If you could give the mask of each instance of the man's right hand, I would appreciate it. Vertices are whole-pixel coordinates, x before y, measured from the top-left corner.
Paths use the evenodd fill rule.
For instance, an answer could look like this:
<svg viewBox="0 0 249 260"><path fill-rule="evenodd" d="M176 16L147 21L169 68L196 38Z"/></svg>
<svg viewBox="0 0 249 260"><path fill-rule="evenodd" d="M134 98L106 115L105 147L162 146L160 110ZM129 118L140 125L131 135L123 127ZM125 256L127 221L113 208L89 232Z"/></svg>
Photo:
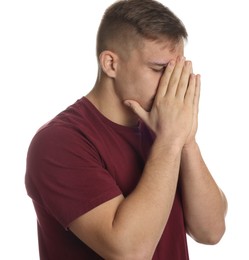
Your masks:
<svg viewBox="0 0 249 260"><path fill-rule="evenodd" d="M165 70L161 78L151 111L147 112L140 105L140 104L133 100L126 100L125 103L129 105L134 112L134 113L138 115L156 135L160 140L162 144L178 145L182 147L186 142L192 130L197 109L198 111L200 82L199 75L192 74L192 65L191 61L186 61L184 57L180 57L175 60L171 60Z"/></svg>

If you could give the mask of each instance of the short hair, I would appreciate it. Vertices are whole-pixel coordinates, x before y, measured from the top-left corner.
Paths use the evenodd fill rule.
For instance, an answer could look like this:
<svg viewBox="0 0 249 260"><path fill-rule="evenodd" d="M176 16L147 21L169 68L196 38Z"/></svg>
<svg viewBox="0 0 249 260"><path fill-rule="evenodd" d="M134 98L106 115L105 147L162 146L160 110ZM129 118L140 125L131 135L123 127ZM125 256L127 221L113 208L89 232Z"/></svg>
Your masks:
<svg viewBox="0 0 249 260"><path fill-rule="evenodd" d="M182 39L186 40L188 36L186 29L182 22L169 8L154 0L121 0L116 2L106 9L100 24L97 35L97 56L99 56L102 51L106 50L117 51L118 45L123 49L127 49L127 47L135 47L142 38L151 40L166 39L173 43L177 43Z"/></svg>

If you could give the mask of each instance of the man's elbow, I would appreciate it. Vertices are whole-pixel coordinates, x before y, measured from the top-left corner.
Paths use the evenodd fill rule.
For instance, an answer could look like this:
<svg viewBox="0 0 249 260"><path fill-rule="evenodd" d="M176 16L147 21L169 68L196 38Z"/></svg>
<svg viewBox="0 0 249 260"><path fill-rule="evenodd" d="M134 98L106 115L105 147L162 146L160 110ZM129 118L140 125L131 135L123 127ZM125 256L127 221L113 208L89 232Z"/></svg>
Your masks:
<svg viewBox="0 0 249 260"><path fill-rule="evenodd" d="M191 237L197 242L203 244L210 245L214 245L219 243L223 236L226 230L225 223L222 223L218 226L216 226L212 228L210 228L206 230L199 230L196 232L188 232Z"/></svg>
<svg viewBox="0 0 249 260"><path fill-rule="evenodd" d="M201 238L198 239L197 237L196 241L199 243L205 244L208 245L215 245L219 243L223 236L225 231L221 232L219 232L215 231L217 232L210 232L210 234L207 234Z"/></svg>

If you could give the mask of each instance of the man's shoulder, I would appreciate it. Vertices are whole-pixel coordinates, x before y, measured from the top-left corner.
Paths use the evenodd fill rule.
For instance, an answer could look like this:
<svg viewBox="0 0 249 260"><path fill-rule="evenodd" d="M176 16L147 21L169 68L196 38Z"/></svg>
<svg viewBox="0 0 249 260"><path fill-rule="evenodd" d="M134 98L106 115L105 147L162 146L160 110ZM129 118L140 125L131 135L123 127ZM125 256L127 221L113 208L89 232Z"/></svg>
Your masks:
<svg viewBox="0 0 249 260"><path fill-rule="evenodd" d="M43 125L37 130L36 134L39 134L44 132L46 133L55 132L59 130L63 131L63 129L66 131L72 130L73 131L78 131L78 130L83 128L87 128L87 125L91 123L93 117L91 111L91 109L85 98L81 98L76 101L76 102L69 106Z"/></svg>

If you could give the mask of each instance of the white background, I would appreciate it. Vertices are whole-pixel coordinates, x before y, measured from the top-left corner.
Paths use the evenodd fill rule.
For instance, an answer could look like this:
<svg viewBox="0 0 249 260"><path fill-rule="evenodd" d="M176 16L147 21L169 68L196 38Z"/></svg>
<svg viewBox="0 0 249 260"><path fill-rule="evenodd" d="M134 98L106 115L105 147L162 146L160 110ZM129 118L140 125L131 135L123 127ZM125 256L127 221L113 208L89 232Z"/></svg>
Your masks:
<svg viewBox="0 0 249 260"><path fill-rule="evenodd" d="M63 109L88 92L94 84L97 69L95 55L95 35L104 9L114 1L110 0L73 1L57 0L45 0L41 1L29 0L0 0L0 7L0 134L0 204L1 242L0 259L13 259L34 260L39 259L36 232L36 218L31 201L26 194L24 183L26 152L31 139L37 129L44 123ZM193 60L195 71L202 75L202 88L198 140L204 157L214 177L227 196L229 204L226 233L219 245L211 246L200 245L189 238L190 260L249 259L248 244L249 221L248 205L249 191L247 182L248 178L248 135L249 131L248 116L249 109L248 100L248 68L249 52L248 30L249 18L245 0L229 1L161 0L182 19L189 32L189 41L186 47L186 57Z"/></svg>

